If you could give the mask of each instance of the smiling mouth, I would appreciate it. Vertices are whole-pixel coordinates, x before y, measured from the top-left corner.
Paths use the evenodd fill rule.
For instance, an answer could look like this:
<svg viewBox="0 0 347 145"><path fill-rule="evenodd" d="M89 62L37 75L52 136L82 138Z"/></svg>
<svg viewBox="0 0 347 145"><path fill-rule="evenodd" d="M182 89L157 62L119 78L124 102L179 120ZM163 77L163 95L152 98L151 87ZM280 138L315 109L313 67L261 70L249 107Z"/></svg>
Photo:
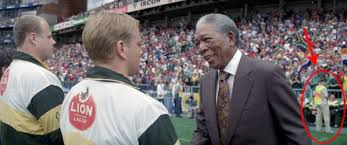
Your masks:
<svg viewBox="0 0 347 145"><path fill-rule="evenodd" d="M209 55L205 57L204 57L206 61L210 62L210 60L212 57L213 56Z"/></svg>

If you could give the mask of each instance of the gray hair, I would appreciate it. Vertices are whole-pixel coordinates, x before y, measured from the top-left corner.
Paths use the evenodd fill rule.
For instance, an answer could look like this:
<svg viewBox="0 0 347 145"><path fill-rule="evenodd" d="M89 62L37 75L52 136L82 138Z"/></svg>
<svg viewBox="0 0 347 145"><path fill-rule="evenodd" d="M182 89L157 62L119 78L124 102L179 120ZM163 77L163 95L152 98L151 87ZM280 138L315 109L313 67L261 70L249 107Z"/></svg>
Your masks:
<svg viewBox="0 0 347 145"><path fill-rule="evenodd" d="M46 22L44 18L38 16L32 15L26 15L17 19L15 23L13 28L13 32L15 39L15 43L17 47L19 47L23 45L25 39L27 34L31 33L42 34L43 30L42 29L42 22Z"/></svg>
<svg viewBox="0 0 347 145"><path fill-rule="evenodd" d="M231 32L233 32L235 35L236 41L236 45L239 46L240 46L241 43L239 31L236 25L232 19L231 19L227 16L222 14L216 13L211 13L213 14L209 14L205 15L198 20L197 24L203 23L206 24L214 24L216 27L218 32L225 34Z"/></svg>

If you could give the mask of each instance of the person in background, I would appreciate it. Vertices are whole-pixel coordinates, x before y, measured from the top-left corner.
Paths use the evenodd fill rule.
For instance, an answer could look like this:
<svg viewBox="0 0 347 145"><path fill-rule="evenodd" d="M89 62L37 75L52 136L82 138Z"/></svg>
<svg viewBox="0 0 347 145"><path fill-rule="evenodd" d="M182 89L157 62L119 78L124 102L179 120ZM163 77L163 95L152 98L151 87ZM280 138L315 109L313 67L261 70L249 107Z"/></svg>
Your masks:
<svg viewBox="0 0 347 145"><path fill-rule="evenodd" d="M329 96L334 95L335 97L339 96L343 96L341 94L341 92L339 92L340 87L337 81L333 75L327 74L329 75L325 78L328 78L327 84L327 88L330 90L332 90L331 94L330 92L329 95Z"/></svg>
<svg viewBox="0 0 347 145"><path fill-rule="evenodd" d="M4 49L0 49L0 79L2 75L6 70L7 68L10 64L12 60L12 56L10 52L11 51L7 51Z"/></svg>
<svg viewBox="0 0 347 145"><path fill-rule="evenodd" d="M38 16L29 15L18 18L15 23L13 28L13 32L15 39L15 43L18 51L13 54L13 60L3 76L1 85L6 87L0 90L0 121L0 139L2 145L63 145L63 140L60 130L59 121L60 115L59 115L61 104L64 98L64 94L61 83L55 74L49 71L47 66L44 62L52 56L55 42L52 36L49 25L45 19Z"/></svg>
<svg viewBox="0 0 347 145"><path fill-rule="evenodd" d="M291 79L290 83L291 83L293 89L302 89L302 85L300 81L299 82L299 77L295 76L294 75Z"/></svg>
<svg viewBox="0 0 347 145"><path fill-rule="evenodd" d="M175 110L176 117L181 117L182 110L181 105L182 98L179 93L180 93L181 87L182 87L181 85L181 81L179 78L173 85L172 93L173 99Z"/></svg>
<svg viewBox="0 0 347 145"><path fill-rule="evenodd" d="M157 95L158 101L162 103L163 105L164 103L165 89L164 90L165 85L162 80L159 80L158 84L157 85L157 90L156 88L157 92Z"/></svg>
<svg viewBox="0 0 347 145"><path fill-rule="evenodd" d="M331 94L328 101L330 111L330 115L332 120L333 125L336 129L338 127L338 123L340 116L340 111L342 111L342 108L340 106L340 101L336 99L335 95L333 94Z"/></svg>
<svg viewBox="0 0 347 145"><path fill-rule="evenodd" d="M86 78L73 87L67 95L62 105L60 123L65 145L156 145L178 145L180 144L167 110L160 102L142 92L128 77L138 75L140 68L140 58L142 54L142 50L141 46L142 42L139 29L139 21L126 14L106 11L98 13L89 17L82 33L82 40L89 57L93 60L95 67L90 68L87 73Z"/></svg>
<svg viewBox="0 0 347 145"><path fill-rule="evenodd" d="M328 101L329 96L328 93L325 80L324 79L320 79L320 81L318 85L316 86L314 94L314 109L315 107L317 111L316 118L316 131L320 132L322 124L322 117L324 120L325 126L327 134L328 133L332 133L332 131L330 125L330 113ZM318 77L318 76L319 75L315 76Z"/></svg>
<svg viewBox="0 0 347 145"><path fill-rule="evenodd" d="M7 69L7 68L10 64L12 60L12 57L9 51L5 51L5 49L0 49L0 92L4 91L7 80L7 79L5 80L5 78L3 79L2 80L2 75L4 74ZM0 140L0 145L1 145L1 141ZM6 78L8 77L8 76L6 77Z"/></svg>
<svg viewBox="0 0 347 145"><path fill-rule="evenodd" d="M195 113L196 105L197 104L195 98L194 99L194 94L193 93L191 94L190 95L187 101L188 101L189 109L189 111L191 114L189 118L194 118L195 117Z"/></svg>
<svg viewBox="0 0 347 145"><path fill-rule="evenodd" d="M344 75L342 76L342 80L344 92L345 97L347 97L347 70L345 67Z"/></svg>

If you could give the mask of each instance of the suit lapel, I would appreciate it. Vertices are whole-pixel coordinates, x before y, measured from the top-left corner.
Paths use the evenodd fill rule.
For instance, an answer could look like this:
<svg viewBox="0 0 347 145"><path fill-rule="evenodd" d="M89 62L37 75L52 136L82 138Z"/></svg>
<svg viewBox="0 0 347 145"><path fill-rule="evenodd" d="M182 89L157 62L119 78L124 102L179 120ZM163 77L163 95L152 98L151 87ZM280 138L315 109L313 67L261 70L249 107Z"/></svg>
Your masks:
<svg viewBox="0 0 347 145"><path fill-rule="evenodd" d="M206 108L205 110L206 114L206 119L207 119L212 123L208 124L208 129L211 135L216 136L211 138L216 140L214 142L219 144L220 142L218 127L218 124L216 112L216 95L217 77L217 70L212 70L208 75L206 79L206 83L208 87L204 88L205 93L206 97L205 96Z"/></svg>
<svg viewBox="0 0 347 145"><path fill-rule="evenodd" d="M231 140L235 130L238 124L238 122L241 116L243 109L248 97L252 87L254 81L251 74L252 70L252 64L250 60L245 56L243 55L240 61L236 75L234 81L232 96L231 103L231 111L229 115L230 116L228 132L227 133L228 137L226 137L226 143L228 143L229 144Z"/></svg>

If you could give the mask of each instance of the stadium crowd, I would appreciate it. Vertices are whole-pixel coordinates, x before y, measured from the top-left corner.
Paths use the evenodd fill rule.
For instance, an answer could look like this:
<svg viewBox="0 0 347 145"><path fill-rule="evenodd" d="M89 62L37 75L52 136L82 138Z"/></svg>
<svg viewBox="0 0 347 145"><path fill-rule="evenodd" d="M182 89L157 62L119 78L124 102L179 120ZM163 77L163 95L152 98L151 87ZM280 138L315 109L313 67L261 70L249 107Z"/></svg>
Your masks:
<svg viewBox="0 0 347 145"><path fill-rule="evenodd" d="M240 36L243 42L242 47L243 53L255 59L261 59L281 66L286 72L286 76L289 78L293 88L302 88L309 75L319 68L324 68L329 70L336 74L341 81L347 70L345 66L343 66L339 50L346 47L347 29L347 11L316 11L307 10L296 12L292 11L281 13L277 11L264 12L260 13L256 12L252 13L247 17L238 17L234 18L240 30ZM196 54L198 50L194 48L193 36L194 32L192 27L187 24L174 27L166 27L159 25L155 25L143 26L141 32L143 43L143 56L141 60L141 74L132 78L135 83L147 85L149 89L155 90L158 83L161 79L164 84L168 84L182 81L183 85L194 86L199 85L199 79L208 69L208 63L200 56ZM81 44L77 43L60 46L56 48L54 55L48 62L50 67L66 85L70 86L82 79L85 73L86 69L93 65L88 58ZM308 60L305 56L306 52L301 50L298 45L299 41L303 39L303 28L308 28L309 34L311 41L314 45L314 52L319 54L319 61L317 66L303 66ZM326 75L319 75L319 77L314 77L311 85L316 85L320 79L324 79L328 81L332 87L336 87L337 82L332 76ZM346 87L346 80L343 85Z"/></svg>

